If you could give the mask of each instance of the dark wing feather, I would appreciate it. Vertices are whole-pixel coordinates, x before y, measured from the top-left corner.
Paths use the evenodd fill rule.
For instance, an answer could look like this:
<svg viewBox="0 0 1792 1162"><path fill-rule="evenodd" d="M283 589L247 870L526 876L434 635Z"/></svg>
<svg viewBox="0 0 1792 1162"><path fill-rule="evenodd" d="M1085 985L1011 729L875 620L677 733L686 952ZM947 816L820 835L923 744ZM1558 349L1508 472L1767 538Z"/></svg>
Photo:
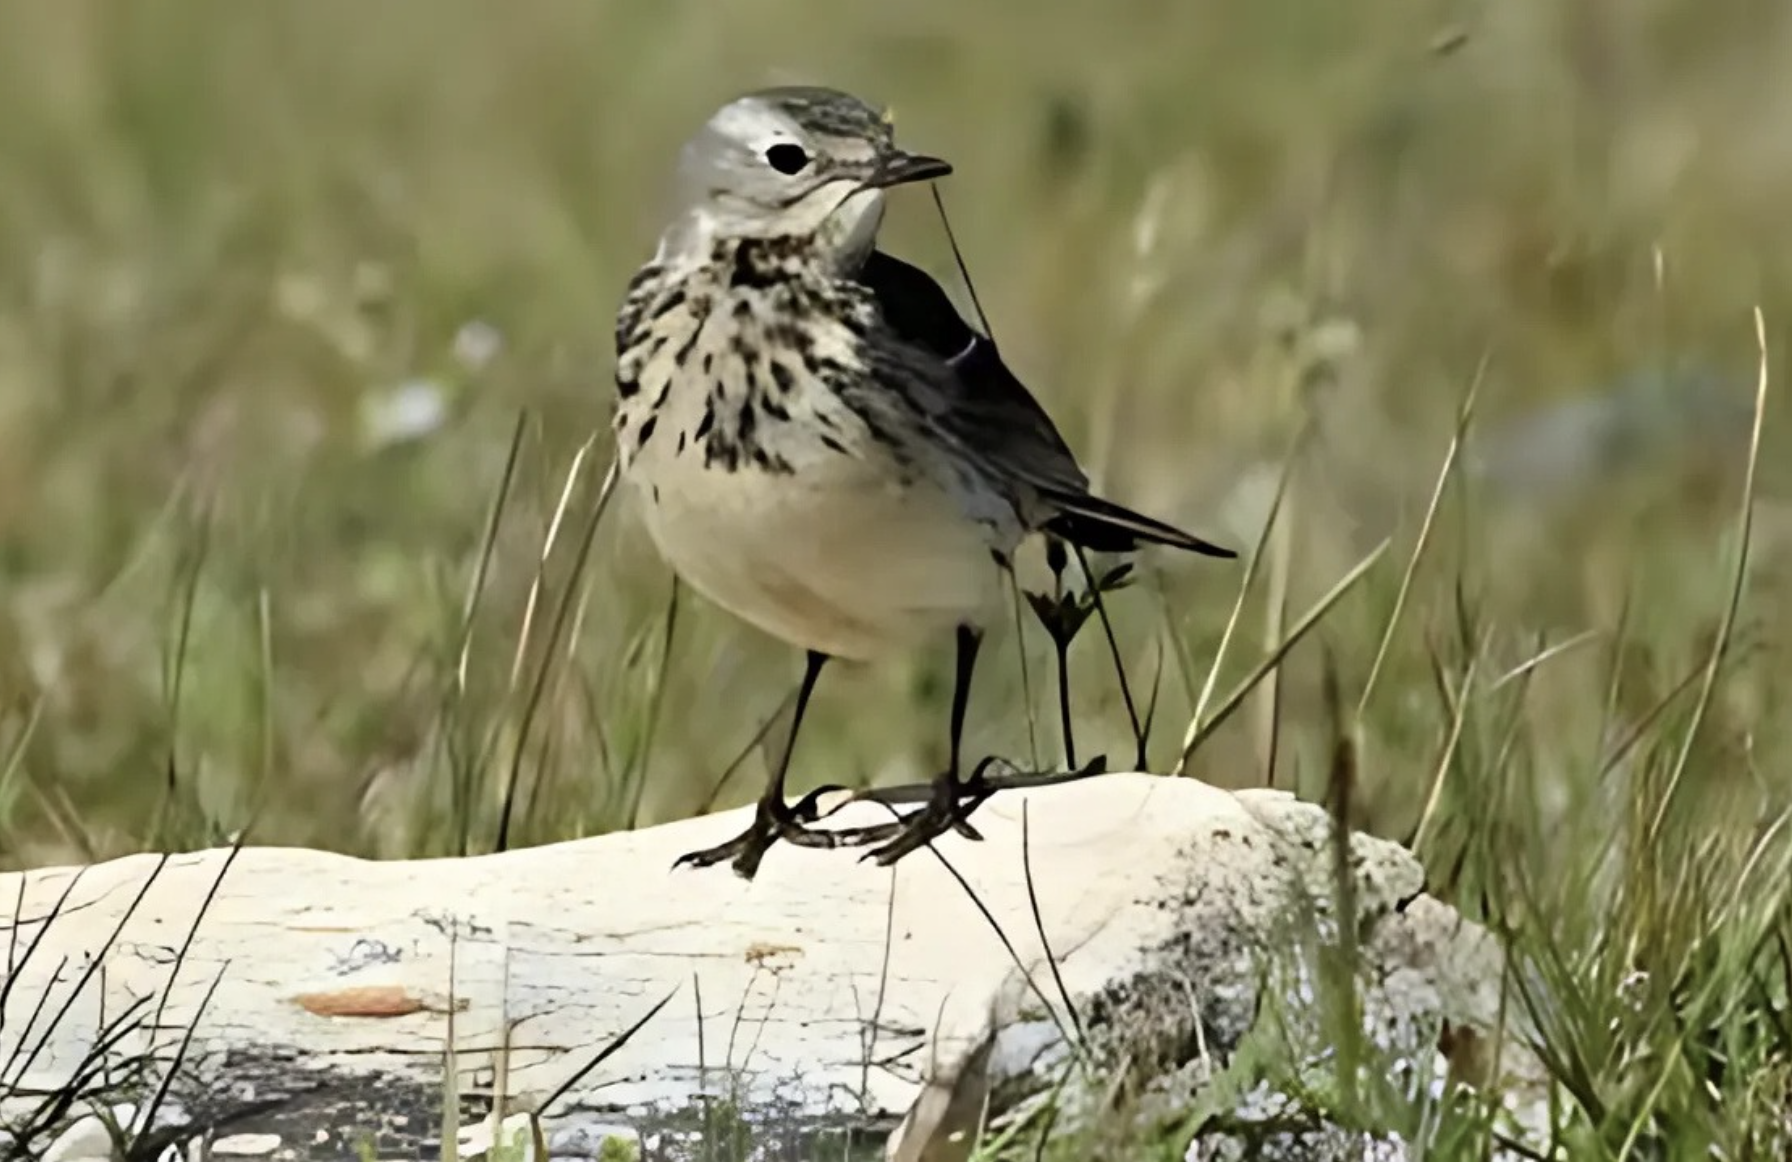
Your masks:
<svg viewBox="0 0 1792 1162"><path fill-rule="evenodd" d="M993 342L965 322L943 289L925 271L875 249L857 274L858 280L873 292L885 322L898 337L940 359L948 367L956 394L951 402L949 421L967 443L998 466L1003 475L1036 491L1052 512L1042 528L1070 542L1095 551L1123 552L1135 549L1141 541L1163 544L1211 556L1232 557L1237 555L1162 522L1089 494L1087 477L1045 410L1002 361Z"/></svg>
<svg viewBox="0 0 1792 1162"><path fill-rule="evenodd" d="M886 324L901 338L928 351L950 367L957 392L953 410L976 436L976 446L1005 462L1020 461L1029 469L1022 477L1030 483L1087 491L1087 479L1050 417L1002 361L993 343L963 320L946 292L923 270L879 251L872 251L858 278L874 292Z"/></svg>

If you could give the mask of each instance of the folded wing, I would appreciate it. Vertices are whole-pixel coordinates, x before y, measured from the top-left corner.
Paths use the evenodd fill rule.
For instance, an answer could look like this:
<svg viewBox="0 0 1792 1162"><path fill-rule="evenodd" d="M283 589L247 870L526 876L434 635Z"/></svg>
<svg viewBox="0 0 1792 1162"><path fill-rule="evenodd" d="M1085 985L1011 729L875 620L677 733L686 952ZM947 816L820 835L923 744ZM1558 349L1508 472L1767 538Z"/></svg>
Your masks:
<svg viewBox="0 0 1792 1162"><path fill-rule="evenodd" d="M952 391L946 411L938 418L970 448L974 448L1005 478L1033 490L1050 513L1040 528L1069 542L1095 551L1126 552L1147 541L1215 557L1233 558L1237 553L1193 536L1171 525L1091 495L1086 475L1044 409L1002 361L993 342L965 322L944 290L923 270L880 251L873 251L856 277L875 294L885 322L897 336L941 361Z"/></svg>

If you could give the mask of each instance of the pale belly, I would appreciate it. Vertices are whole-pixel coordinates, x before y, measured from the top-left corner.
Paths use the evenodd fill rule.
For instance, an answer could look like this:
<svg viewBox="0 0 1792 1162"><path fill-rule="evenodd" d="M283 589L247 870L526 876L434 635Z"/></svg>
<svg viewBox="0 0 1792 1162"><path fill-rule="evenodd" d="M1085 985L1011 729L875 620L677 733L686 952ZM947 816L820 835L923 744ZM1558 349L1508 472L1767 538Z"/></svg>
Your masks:
<svg viewBox="0 0 1792 1162"><path fill-rule="evenodd" d="M998 607L1001 573L992 552L1012 548L992 543L989 528L963 515L946 493L923 484L905 487L886 476L864 471L849 456L790 475L767 474L750 468L735 472L694 471L664 461L632 477L645 524L663 556L689 586L749 623L794 646L842 658L867 660L909 648L962 624L981 624Z"/></svg>

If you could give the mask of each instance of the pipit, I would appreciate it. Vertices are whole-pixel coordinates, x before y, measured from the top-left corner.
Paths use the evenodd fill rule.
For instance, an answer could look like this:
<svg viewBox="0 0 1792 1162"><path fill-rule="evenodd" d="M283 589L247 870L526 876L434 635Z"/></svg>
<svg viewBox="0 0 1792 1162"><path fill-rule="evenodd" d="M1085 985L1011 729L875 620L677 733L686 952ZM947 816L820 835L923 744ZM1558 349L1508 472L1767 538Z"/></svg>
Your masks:
<svg viewBox="0 0 1792 1162"><path fill-rule="evenodd" d="M807 828L783 789L802 716L827 660L876 660L955 630L957 653L947 769L934 780L929 803L887 831L871 856L886 865L954 828L976 837L961 816L961 741L971 677L985 623L1001 609L1002 575L1022 539L1037 532L1094 550L1124 553L1147 541L1222 558L1236 554L1090 493L1087 477L1044 410L928 274L875 248L888 188L950 174L947 161L897 148L888 118L857 97L824 88L782 87L745 94L717 111L679 153L674 211L651 260L632 278L617 318L617 399L612 422L623 476L632 484L649 536L682 580L716 604L808 654L790 731L748 830L728 842L680 857L679 864L705 866L729 859L749 879L772 842L835 847L839 834Z"/></svg>

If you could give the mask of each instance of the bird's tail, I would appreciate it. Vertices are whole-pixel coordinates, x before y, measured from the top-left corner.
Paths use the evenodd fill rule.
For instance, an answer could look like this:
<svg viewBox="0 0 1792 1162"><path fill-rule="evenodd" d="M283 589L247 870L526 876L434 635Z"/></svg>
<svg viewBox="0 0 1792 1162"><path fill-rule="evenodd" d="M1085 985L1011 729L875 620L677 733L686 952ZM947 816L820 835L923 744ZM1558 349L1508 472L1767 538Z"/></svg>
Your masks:
<svg viewBox="0 0 1792 1162"><path fill-rule="evenodd" d="M1163 522L1094 496L1054 494L1051 499L1060 511L1043 525L1045 530L1083 548L1100 552L1128 552L1137 548L1141 542L1159 544L1217 558L1236 558L1236 551L1215 545Z"/></svg>

